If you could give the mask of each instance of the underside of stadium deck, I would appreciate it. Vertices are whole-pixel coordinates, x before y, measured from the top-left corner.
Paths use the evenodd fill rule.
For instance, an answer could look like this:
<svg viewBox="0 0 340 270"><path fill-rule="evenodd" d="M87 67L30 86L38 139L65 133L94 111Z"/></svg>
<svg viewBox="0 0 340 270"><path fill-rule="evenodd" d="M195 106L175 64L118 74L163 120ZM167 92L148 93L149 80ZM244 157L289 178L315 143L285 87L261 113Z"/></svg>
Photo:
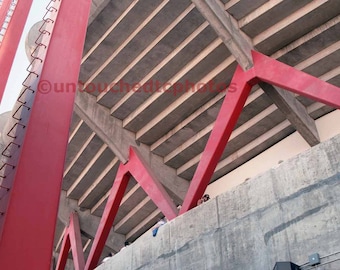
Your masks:
<svg viewBox="0 0 340 270"><path fill-rule="evenodd" d="M176 206L182 205L182 213L192 208L197 198L203 195L206 186L231 172L296 131L313 147L321 141L314 121L340 107L340 40L340 6L338 0L270 0L139 0L93 0L86 35L72 117L63 174L62 187L53 250L57 259L63 243L62 239L72 212L77 211L85 259L89 256L113 184L118 178L123 166L127 166L130 177L112 225L102 255L119 252L126 241L132 242L148 230L163 216L177 215ZM162 194L166 193L173 205L162 209L158 204L159 194L146 188L147 184L136 177L139 164L143 164L152 177L162 184ZM58 91L66 91L67 87L59 85ZM77 9L72 12L77 17Z"/></svg>

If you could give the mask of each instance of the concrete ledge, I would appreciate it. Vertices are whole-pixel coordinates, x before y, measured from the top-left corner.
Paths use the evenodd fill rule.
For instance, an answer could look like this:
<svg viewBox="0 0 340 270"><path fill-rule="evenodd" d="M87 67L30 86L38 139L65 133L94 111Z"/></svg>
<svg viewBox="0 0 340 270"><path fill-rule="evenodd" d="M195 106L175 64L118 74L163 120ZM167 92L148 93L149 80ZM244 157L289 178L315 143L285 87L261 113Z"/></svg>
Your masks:
<svg viewBox="0 0 340 270"><path fill-rule="evenodd" d="M156 237L152 237L151 232L146 233L131 245L97 268L101 270L118 269L226 269L245 270L272 269L276 261L292 261L301 266L308 262L308 255L317 252L321 257L321 262L325 262L329 256L332 256L333 263L327 263L323 269L340 269L340 256L339 252L340 242L340 135L315 147L240 185L181 216L161 227Z"/></svg>

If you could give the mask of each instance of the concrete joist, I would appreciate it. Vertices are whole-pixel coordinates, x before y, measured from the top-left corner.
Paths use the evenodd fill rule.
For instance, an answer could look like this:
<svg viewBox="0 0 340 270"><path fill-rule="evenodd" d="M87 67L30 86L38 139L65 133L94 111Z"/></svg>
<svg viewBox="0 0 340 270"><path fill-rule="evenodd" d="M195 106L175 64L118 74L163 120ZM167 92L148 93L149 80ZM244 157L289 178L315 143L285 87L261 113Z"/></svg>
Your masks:
<svg viewBox="0 0 340 270"><path fill-rule="evenodd" d="M177 176L175 170L169 167L164 164L162 158L150 152L149 146L137 143L133 133L123 129L121 121L111 116L109 110L96 103L96 101L94 97L86 93L82 93L78 92L76 97L75 106L75 111L84 121L104 142L113 152L121 162L125 163L128 161L129 147L133 146L137 148L139 152L149 164L164 186L176 196L175 201L180 201L183 199L188 187L188 182L185 180Z"/></svg>
<svg viewBox="0 0 340 270"><path fill-rule="evenodd" d="M254 48L253 45L257 44L264 40L267 36L263 37L262 36L266 32L270 33L270 29L261 34L261 37L257 37L252 41L241 30L233 17L225 11L223 6L219 1L213 0L192 0L200 11L223 41L243 69L247 70L253 66L253 62L251 54L251 50ZM307 112L304 106L298 101L297 101L292 93L284 93L281 89L265 83L261 83L261 86L267 95L271 98L274 103L287 117L287 118L307 142L312 146L317 145L320 141L319 136L314 121ZM307 7L303 10L313 9L323 3L314 3L312 7ZM275 28L275 32L277 32L277 28Z"/></svg>
<svg viewBox="0 0 340 270"><path fill-rule="evenodd" d="M196 6L201 13L206 19L222 40L229 50L234 56L236 60L243 69L246 70L250 69L253 65L251 53L252 48L251 43L248 37L243 34L238 27L237 22L234 18L225 11L223 6L220 1L212 0L191 0Z"/></svg>

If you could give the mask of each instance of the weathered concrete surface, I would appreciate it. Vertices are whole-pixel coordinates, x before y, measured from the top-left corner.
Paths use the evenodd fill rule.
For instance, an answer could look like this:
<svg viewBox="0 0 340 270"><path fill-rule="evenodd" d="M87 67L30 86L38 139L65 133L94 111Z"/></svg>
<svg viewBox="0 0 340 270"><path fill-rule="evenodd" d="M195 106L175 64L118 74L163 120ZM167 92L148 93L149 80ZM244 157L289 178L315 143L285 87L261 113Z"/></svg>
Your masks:
<svg viewBox="0 0 340 270"><path fill-rule="evenodd" d="M111 260L97 268L101 270L118 269L219 269L252 270L265 269L272 270L276 261L291 261L299 265L304 269L313 269L305 265L308 261L308 255L316 252L320 254L322 265L314 269L327 269L331 270L340 269L340 164L340 134L333 138L264 173L221 195L179 217L160 228L158 235L154 238L149 231L131 245L114 256Z"/></svg>

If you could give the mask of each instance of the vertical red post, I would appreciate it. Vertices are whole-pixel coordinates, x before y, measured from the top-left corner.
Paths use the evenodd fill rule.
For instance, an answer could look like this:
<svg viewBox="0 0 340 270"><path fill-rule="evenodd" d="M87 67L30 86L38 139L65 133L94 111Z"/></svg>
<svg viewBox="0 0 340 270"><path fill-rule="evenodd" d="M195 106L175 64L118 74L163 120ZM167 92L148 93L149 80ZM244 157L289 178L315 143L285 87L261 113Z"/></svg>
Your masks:
<svg viewBox="0 0 340 270"><path fill-rule="evenodd" d="M19 159L7 209L4 218L3 230L0 241L0 269L11 269L15 270L24 269L50 269L55 229L62 179L69 129L73 108L75 93L71 91L67 92L56 91L56 87L62 84L77 84L89 13L92 0L62 0L58 15L47 52L43 68L39 78L40 82L48 83L51 88L48 94L37 91L26 132ZM20 2L25 3L30 1L25 0Z"/></svg>
<svg viewBox="0 0 340 270"><path fill-rule="evenodd" d="M0 102L1 102L6 85L12 65L16 52L29 12L33 0L18 0L15 10L11 18L10 22L6 31L0 47L0 68L1 72L0 81ZM0 26L1 28L7 14L8 9L12 1L10 0L4 0L0 12Z"/></svg>
<svg viewBox="0 0 340 270"><path fill-rule="evenodd" d="M186 212L197 205L197 201L201 198L206 188L210 181L217 164L223 152L239 116L242 110L251 89L252 85L248 83L253 77L252 70L245 72L239 66L234 75L223 103L218 115L199 163L192 180L180 211L181 214Z"/></svg>

